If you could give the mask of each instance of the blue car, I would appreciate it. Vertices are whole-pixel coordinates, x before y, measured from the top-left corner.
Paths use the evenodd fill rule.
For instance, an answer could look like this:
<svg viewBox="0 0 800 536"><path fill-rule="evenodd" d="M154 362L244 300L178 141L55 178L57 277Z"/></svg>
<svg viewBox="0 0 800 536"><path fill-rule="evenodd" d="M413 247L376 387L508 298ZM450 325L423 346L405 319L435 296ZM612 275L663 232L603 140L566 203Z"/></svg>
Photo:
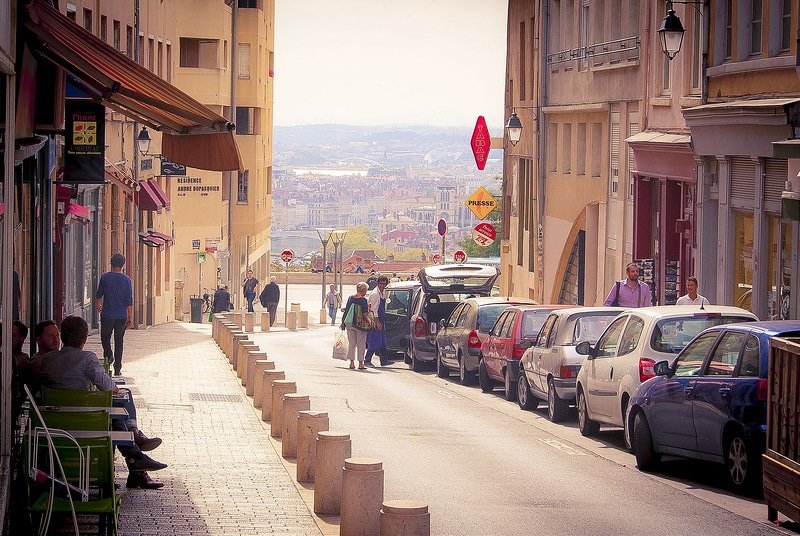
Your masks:
<svg viewBox="0 0 800 536"><path fill-rule="evenodd" d="M663 454L726 464L728 484L736 492L742 494L757 492L761 486L761 456L765 449L769 341L772 336L787 337L800 337L800 321L770 321L731 324L712 327L701 332L676 358L672 364L662 360L654 365L657 376L641 384L632 397L627 418L630 440L640 471L650 471L657 467Z"/></svg>

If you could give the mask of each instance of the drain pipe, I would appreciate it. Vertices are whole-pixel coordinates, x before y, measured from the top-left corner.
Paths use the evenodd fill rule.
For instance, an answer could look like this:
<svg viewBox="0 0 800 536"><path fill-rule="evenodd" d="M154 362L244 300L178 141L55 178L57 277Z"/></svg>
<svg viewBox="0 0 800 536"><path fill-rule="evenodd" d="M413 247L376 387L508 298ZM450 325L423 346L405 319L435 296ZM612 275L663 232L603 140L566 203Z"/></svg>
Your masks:
<svg viewBox="0 0 800 536"><path fill-rule="evenodd" d="M238 2L234 1L231 4L231 38L230 91L230 101L228 118L229 122L234 123L236 116L236 71L237 49L237 26ZM236 180L238 176L238 171L229 171L229 201L227 225L228 259L228 284L233 291L233 265L237 266L236 281L240 279L238 259L234 265L233 254L233 235L232 230L233 212L235 200L236 186ZM240 292L233 292L232 294L237 296L237 302ZM235 136L235 130L231 133Z"/></svg>

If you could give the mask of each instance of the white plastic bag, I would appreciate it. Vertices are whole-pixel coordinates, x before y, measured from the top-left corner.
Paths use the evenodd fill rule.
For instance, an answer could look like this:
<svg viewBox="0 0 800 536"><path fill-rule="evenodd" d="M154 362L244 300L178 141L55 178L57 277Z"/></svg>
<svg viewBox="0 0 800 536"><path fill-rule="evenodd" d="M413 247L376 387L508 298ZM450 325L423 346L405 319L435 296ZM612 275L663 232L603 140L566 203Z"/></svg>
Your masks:
<svg viewBox="0 0 800 536"><path fill-rule="evenodd" d="M335 336L332 353L332 358L342 360L348 360L347 354L348 354L349 345L347 337L344 331L337 330Z"/></svg>

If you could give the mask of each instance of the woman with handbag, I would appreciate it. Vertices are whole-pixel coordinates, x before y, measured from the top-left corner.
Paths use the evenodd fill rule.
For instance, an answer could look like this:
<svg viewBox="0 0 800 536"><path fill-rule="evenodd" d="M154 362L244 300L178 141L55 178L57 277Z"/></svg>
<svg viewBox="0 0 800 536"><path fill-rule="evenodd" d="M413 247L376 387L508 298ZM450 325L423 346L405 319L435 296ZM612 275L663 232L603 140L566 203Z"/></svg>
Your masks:
<svg viewBox="0 0 800 536"><path fill-rule="evenodd" d="M346 330L349 344L348 349L348 358L350 362L349 369L355 369L355 357L358 356L358 369L365 369L364 360L367 332L369 328L369 321L367 315L368 307L368 303L365 295L369 286L364 282L359 282L356 286L356 293L348 298L344 311L343 319L340 329Z"/></svg>

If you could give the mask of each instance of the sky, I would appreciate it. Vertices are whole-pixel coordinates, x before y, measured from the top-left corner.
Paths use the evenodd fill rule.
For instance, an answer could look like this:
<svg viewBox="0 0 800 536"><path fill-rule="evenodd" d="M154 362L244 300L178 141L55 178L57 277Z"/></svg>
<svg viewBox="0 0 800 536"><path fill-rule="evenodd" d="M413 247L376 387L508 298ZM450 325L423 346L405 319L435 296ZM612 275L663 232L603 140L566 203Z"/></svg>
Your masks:
<svg viewBox="0 0 800 536"><path fill-rule="evenodd" d="M503 125L507 0L275 0L274 126L336 123L356 125L426 125L450 127L474 126L477 116L483 115L490 127Z"/></svg>

